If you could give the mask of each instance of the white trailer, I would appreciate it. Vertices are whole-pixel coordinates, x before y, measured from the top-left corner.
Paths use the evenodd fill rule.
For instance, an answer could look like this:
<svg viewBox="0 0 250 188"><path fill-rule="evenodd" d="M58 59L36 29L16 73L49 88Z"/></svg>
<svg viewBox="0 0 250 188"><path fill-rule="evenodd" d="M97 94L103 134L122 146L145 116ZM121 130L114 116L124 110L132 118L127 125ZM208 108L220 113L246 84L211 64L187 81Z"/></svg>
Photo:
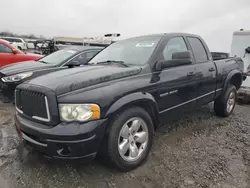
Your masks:
<svg viewBox="0 0 250 188"><path fill-rule="evenodd" d="M245 81L243 81L243 83L241 87L238 92L238 98L241 100L245 100L249 101L250 99L250 77L249 73L250 63L250 30L245 30L241 29L240 31L237 31L233 33L233 37L232 42L230 56L236 56L241 57L244 62L244 72L247 73L248 73L248 75Z"/></svg>

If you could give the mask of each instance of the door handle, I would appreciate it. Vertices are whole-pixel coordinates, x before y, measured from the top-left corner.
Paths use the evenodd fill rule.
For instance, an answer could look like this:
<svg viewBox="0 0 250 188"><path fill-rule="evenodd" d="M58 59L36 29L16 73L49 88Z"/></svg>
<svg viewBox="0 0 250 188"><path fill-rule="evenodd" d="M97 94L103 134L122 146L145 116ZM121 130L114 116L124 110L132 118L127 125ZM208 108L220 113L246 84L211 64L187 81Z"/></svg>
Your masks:
<svg viewBox="0 0 250 188"><path fill-rule="evenodd" d="M215 68L213 67L208 70L211 72L215 71Z"/></svg>
<svg viewBox="0 0 250 188"><path fill-rule="evenodd" d="M194 72L191 72L187 73L187 76L194 76L196 74Z"/></svg>

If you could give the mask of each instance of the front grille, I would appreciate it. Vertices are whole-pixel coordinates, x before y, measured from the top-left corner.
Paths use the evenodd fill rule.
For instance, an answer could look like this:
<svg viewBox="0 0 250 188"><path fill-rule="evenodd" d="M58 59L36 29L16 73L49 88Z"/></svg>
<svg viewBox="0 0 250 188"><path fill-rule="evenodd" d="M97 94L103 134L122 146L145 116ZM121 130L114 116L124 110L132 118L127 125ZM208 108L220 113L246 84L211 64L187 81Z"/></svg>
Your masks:
<svg viewBox="0 0 250 188"><path fill-rule="evenodd" d="M22 114L26 115L34 119L46 122L50 122L50 117L47 98L44 94L38 92L25 90L19 89L18 88L15 92L16 95L15 100L17 111Z"/></svg>

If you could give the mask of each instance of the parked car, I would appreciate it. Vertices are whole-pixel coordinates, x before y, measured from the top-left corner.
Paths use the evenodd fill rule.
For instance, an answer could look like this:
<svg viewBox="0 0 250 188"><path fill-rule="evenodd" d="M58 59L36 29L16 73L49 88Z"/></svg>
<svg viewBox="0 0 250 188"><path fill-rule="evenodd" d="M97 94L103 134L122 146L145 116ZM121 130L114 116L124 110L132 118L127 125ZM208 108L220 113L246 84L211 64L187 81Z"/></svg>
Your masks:
<svg viewBox="0 0 250 188"><path fill-rule="evenodd" d="M146 160L153 142L154 131L160 123L164 123L173 114L181 115L198 107L214 101L214 111L219 116L226 117L232 114L235 104L236 93L242 84L243 63L241 58L232 58L213 62L212 56L207 46L201 37L191 34L169 33L144 36L132 38L114 43L103 50L88 62L88 66L84 66L80 68L63 70L30 80L18 86L15 92L16 105L15 124L19 134L27 147L34 148L49 157L60 159L81 159L92 158L99 154L105 156L118 168L123 171L129 171L139 166Z"/></svg>
<svg viewBox="0 0 250 188"><path fill-rule="evenodd" d="M38 40L36 39L25 39L26 45L27 43L27 48L30 49L34 49L35 47L34 43Z"/></svg>
<svg viewBox="0 0 250 188"><path fill-rule="evenodd" d="M21 51L15 48L5 41L0 39L0 67L10 64L24 61L31 60L36 60L42 58L40 57L44 57L42 55L32 54L28 54L24 53Z"/></svg>
<svg viewBox="0 0 250 188"><path fill-rule="evenodd" d="M250 30L241 30L233 33L233 38L231 47L231 51L230 55L233 56L241 57L244 63L244 71L246 74L246 79L242 84L241 88L238 91L238 99L239 103L249 102L250 100L250 75L248 74L247 74L249 66L250 66Z"/></svg>
<svg viewBox="0 0 250 188"><path fill-rule="evenodd" d="M16 43L14 43L16 42L12 43L6 40L2 39L0 39L1 40L4 42L9 44L13 47L17 49L18 47Z"/></svg>
<svg viewBox="0 0 250 188"><path fill-rule="evenodd" d="M0 68L0 99L4 102L8 102L13 101L14 97L14 93L16 86L23 82L28 80L48 73L53 72L70 67L70 68L86 64L91 58L99 52L103 48L97 47L85 47L70 47L60 50L42 58L38 60L34 61L27 61L20 64L13 64Z"/></svg>
<svg viewBox="0 0 250 188"><path fill-rule="evenodd" d="M27 50L27 45L24 39L15 37L0 37L0 39L2 39L6 40L10 42L10 44L15 43L15 44L19 50Z"/></svg>

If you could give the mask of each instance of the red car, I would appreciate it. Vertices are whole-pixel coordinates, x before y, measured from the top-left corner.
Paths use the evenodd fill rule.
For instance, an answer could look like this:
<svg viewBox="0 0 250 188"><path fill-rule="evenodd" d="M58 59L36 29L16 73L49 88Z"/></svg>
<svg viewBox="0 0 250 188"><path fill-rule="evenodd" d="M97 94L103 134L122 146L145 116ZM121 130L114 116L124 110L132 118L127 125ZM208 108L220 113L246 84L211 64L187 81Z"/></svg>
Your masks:
<svg viewBox="0 0 250 188"><path fill-rule="evenodd" d="M43 57L43 56L36 54L26 54L10 45L7 41L3 40L0 39L0 67L10 64L23 61L34 60L41 59L39 58Z"/></svg>

